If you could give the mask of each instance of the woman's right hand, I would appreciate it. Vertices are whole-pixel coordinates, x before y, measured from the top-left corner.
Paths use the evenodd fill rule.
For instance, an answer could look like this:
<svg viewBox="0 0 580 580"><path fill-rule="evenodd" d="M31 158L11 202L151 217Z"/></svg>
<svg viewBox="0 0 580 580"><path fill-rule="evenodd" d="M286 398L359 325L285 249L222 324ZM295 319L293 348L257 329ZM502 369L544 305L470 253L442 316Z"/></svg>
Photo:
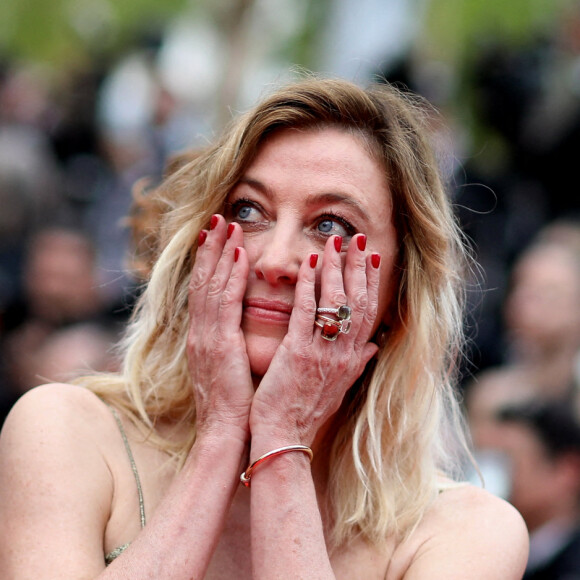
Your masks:
<svg viewBox="0 0 580 580"><path fill-rule="evenodd" d="M230 429L241 430L243 438L249 438L248 418L254 391L244 337L241 328L242 306L249 270L247 259L236 259L244 252L242 231L239 225L232 223L228 225L222 215L215 215L211 217L210 229L201 231L189 287L189 310L190 322L187 345L188 362L194 393L197 417L196 421L199 435L211 433L220 435Z"/></svg>

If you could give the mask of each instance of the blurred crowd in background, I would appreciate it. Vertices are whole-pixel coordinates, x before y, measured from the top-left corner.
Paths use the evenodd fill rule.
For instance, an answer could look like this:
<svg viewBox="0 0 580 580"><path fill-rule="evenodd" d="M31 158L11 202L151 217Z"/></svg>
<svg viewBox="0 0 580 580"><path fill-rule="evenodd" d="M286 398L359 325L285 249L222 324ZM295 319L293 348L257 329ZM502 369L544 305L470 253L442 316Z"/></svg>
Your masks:
<svg viewBox="0 0 580 580"><path fill-rule="evenodd" d="M411 42L407 26L398 50L392 50L393 20L388 20L390 36L377 34L376 21L368 34L383 39L384 56L352 60L344 51L338 8L327 26L335 31L322 44L328 58L318 60L318 71L347 75L363 85L378 77L427 98L440 112L432 126L458 216L481 268L472 271L468 291L468 362L462 370L461 389L479 463L491 490L508 498L522 513L532 533L532 555L527 578L560 578L557 565L580 574L580 204L576 167L580 162L580 6L556 19L556 24L516 44L488 36L465 66L453 67L433 59ZM87 63L57 73L35 63L0 54L0 423L19 395L43 382L68 379L84 369L104 371L118 368L113 346L129 316L143 279L129 267L130 234L126 221L135 184L144 179L156 184L172 154L203 145L227 121L232 109L243 109L272 83L290 76L291 52L259 50L251 42L256 33L289 45L299 34L317 37L310 18L320 26L325 14L303 8L301 17L268 13L258 21L249 22L249 2L236 2L238 12L223 9L220 33L215 20L178 20L169 28L148 27L115 59L97 55ZM381 3L366 1L360 5L371 13Z"/></svg>

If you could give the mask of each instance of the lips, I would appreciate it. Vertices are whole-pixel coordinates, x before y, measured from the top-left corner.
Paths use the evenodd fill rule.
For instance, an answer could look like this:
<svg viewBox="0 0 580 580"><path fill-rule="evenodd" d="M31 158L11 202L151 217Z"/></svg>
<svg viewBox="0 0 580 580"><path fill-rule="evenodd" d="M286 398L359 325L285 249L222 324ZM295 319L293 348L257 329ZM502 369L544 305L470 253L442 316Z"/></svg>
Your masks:
<svg viewBox="0 0 580 580"><path fill-rule="evenodd" d="M287 324L289 320L292 310L292 305L287 302L263 298L248 298L244 300L244 315L256 319Z"/></svg>

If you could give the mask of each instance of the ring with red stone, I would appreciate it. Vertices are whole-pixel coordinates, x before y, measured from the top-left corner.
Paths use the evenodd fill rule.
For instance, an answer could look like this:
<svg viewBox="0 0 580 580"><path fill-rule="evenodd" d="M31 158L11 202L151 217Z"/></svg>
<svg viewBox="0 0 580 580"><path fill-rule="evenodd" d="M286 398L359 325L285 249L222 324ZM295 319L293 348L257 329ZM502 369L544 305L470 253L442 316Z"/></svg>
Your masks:
<svg viewBox="0 0 580 580"><path fill-rule="evenodd" d="M348 334L351 327L351 319L337 320L324 316L318 315L314 323L322 329L322 335L326 340L333 341L337 338L339 333Z"/></svg>
<svg viewBox="0 0 580 580"><path fill-rule="evenodd" d="M321 334L322 338L326 340L331 342L335 341L340 333L340 328L336 321L328 318L325 322L319 319L327 317L320 317L315 320L315 324L322 329Z"/></svg>

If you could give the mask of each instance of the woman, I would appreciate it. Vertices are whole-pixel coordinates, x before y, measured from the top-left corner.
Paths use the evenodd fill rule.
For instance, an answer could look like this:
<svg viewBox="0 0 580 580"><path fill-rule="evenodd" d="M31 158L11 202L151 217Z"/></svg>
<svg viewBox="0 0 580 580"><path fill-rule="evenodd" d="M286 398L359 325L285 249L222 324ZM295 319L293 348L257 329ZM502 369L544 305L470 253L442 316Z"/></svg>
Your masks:
<svg viewBox="0 0 580 580"><path fill-rule="evenodd" d="M365 91L345 81L307 79L279 90L237 121L215 145L196 155L170 175L157 193L166 205L155 240L159 253L126 338L122 375L85 378L86 389L68 385L41 386L23 397L9 416L2 436L0 472L2 568L10 578L465 578L520 578L525 564L528 539L520 517L511 507L476 488L451 484L452 450L458 434L452 379L461 328L460 238L429 147L424 110L385 85Z"/></svg>

